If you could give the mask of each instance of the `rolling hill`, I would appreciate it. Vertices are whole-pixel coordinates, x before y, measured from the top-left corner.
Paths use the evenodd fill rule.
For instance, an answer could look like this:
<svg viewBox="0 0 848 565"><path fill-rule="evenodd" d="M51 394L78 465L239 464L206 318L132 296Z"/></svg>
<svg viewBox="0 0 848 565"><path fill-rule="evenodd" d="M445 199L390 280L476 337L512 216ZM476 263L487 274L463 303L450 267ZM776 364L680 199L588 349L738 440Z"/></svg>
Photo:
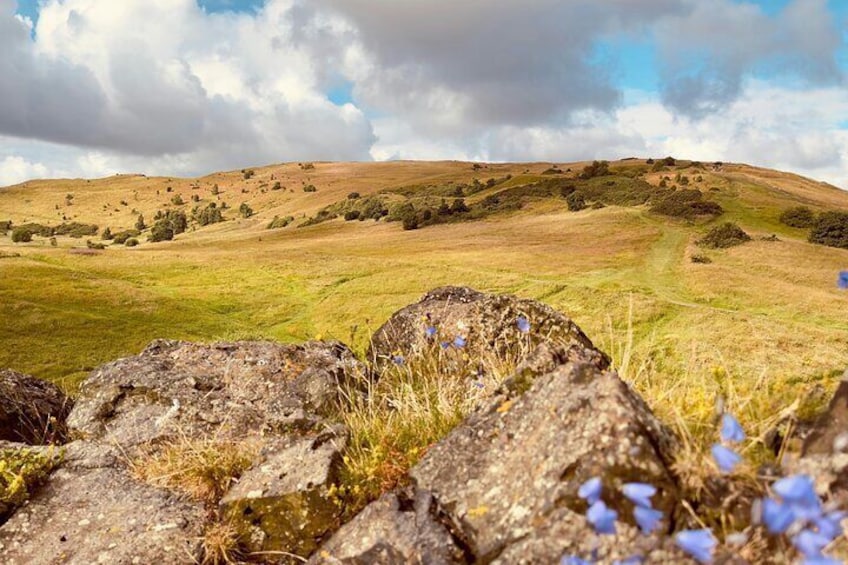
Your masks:
<svg viewBox="0 0 848 565"><path fill-rule="evenodd" d="M65 222L91 223L115 233L134 228L139 212L150 227L158 211L185 211L226 204L222 222L201 227L193 222L171 242L147 243L148 232L138 235L138 247L111 244L97 236L34 237L31 243L13 243L9 235L0 238L0 365L54 380L71 390L87 372L102 362L137 352L150 340L161 337L204 341L255 338L289 341L335 337L364 352L369 334L394 311L434 287L453 284L541 299L573 317L600 348L610 353L619 369L665 416L682 414L696 426L710 419L716 396L734 399L760 432L787 407L802 412L820 408L848 363L848 296L834 284L839 270L848 268L848 250L808 243L809 230L781 224L781 213L803 205L815 211L848 211L848 192L795 175L738 164L656 163L630 159L612 163L600 175L580 178L590 163L477 164L457 162L289 163L186 179L123 175L97 180L42 180L0 189L0 221L56 226ZM729 249L702 249L696 243L710 229L725 222L736 222L753 240ZM344 221L344 215L369 203L384 207L380 220ZM699 201L717 204L723 213L691 213L689 198L697 189ZM684 212L667 216L657 204L682 198ZM585 210L571 211L568 196L576 191L584 197ZM461 197L469 211L439 213L443 201L450 207ZM402 229L411 205L419 229ZM284 228L267 229L274 219L291 218ZM254 212L247 218L238 212L244 203Z"/></svg>

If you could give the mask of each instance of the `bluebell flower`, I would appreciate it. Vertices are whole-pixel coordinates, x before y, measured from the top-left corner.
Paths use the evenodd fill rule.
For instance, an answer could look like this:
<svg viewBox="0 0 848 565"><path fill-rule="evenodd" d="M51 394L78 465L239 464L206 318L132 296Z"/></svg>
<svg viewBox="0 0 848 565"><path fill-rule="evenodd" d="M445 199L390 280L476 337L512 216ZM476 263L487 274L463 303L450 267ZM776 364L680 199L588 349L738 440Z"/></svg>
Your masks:
<svg viewBox="0 0 848 565"><path fill-rule="evenodd" d="M586 500L589 505L595 504L600 498L602 490L602 482L599 477L595 477L588 480L581 485L578 490L578 496Z"/></svg>
<svg viewBox="0 0 848 565"><path fill-rule="evenodd" d="M838 282L837 282L838 288L848 290L848 270L839 272Z"/></svg>
<svg viewBox="0 0 848 565"><path fill-rule="evenodd" d="M805 529L792 539L792 543L799 552L807 558L811 558L821 556L821 551L832 541L820 533Z"/></svg>
<svg viewBox="0 0 848 565"><path fill-rule="evenodd" d="M531 329L531 325L529 321L526 317L522 315L517 318L517 327L520 332L524 333L528 333Z"/></svg>
<svg viewBox="0 0 848 565"><path fill-rule="evenodd" d="M453 342L453 345L458 348L463 348L466 344L466 339L462 336L456 336Z"/></svg>
<svg viewBox="0 0 848 565"><path fill-rule="evenodd" d="M447 349L451 346L450 342L444 341L440 343L440 347L443 349Z"/></svg>
<svg viewBox="0 0 848 565"><path fill-rule="evenodd" d="M678 547L698 561L702 563L710 563L712 560L712 554L717 543L709 529L702 529L698 530L684 530L677 533L674 538Z"/></svg>
<svg viewBox="0 0 848 565"><path fill-rule="evenodd" d="M841 524L842 520L844 520L847 515L843 512L831 512L826 515L814 518L813 521L818 532L832 541L842 534L843 530Z"/></svg>
<svg viewBox="0 0 848 565"><path fill-rule="evenodd" d="M404 364L405 360L403 356L399 355L395 355L392 357L392 361L394 364L399 366Z"/></svg>
<svg viewBox="0 0 848 565"><path fill-rule="evenodd" d="M650 508L639 506L634 507L634 518L640 529L646 535L651 533L657 529L661 520L662 520L663 514L661 511Z"/></svg>
<svg viewBox="0 0 848 565"><path fill-rule="evenodd" d="M650 499L656 493L657 489L652 485L644 483L625 483L622 488L622 492L634 505L646 508L651 508L652 506Z"/></svg>
<svg viewBox="0 0 848 565"><path fill-rule="evenodd" d="M433 326L428 326L425 330L425 334L427 338L433 338L437 333L437 329Z"/></svg>
<svg viewBox="0 0 848 565"><path fill-rule="evenodd" d="M586 513L586 518L598 534L616 534L615 523L617 519L617 512L608 508L604 502L599 500L590 506Z"/></svg>
<svg viewBox="0 0 848 565"><path fill-rule="evenodd" d="M775 493L779 495L784 502L790 505L796 517L801 519L808 520L818 517L822 514L821 502L815 491L814 482L808 475L794 475L779 480L774 483L772 487Z"/></svg>
<svg viewBox="0 0 848 565"><path fill-rule="evenodd" d="M831 558L825 555L820 554L820 555L810 557L806 557L801 561L801 565L844 565L843 561L837 559Z"/></svg>
<svg viewBox="0 0 848 565"><path fill-rule="evenodd" d="M617 560L613 561L613 565L639 565L644 562L644 558L641 556L635 555L626 558L622 560Z"/></svg>
<svg viewBox="0 0 848 565"><path fill-rule="evenodd" d="M475 387L479 389L483 389L485 387L484 383L477 381L476 381L473 383Z"/></svg>
<svg viewBox="0 0 848 565"><path fill-rule="evenodd" d="M790 506L770 498L764 498L762 504L762 519L769 533L776 535L784 533L795 520L796 518Z"/></svg>
<svg viewBox="0 0 848 565"><path fill-rule="evenodd" d="M743 442L746 436L744 431L738 421L731 414L725 413L722 417L720 436L723 442Z"/></svg>
<svg viewBox="0 0 848 565"><path fill-rule="evenodd" d="M732 450L720 444L714 444L711 449L712 455L719 469L723 473L730 473L742 460L741 456Z"/></svg>
<svg viewBox="0 0 848 565"><path fill-rule="evenodd" d="M573 555L563 555L560 561L560 565L591 565L590 562Z"/></svg>

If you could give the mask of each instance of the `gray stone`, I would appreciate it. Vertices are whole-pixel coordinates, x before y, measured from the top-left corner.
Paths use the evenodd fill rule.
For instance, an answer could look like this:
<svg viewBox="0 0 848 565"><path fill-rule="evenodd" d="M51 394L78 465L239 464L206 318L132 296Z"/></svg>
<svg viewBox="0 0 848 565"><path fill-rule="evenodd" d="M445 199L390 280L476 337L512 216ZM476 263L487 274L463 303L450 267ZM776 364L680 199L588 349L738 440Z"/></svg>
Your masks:
<svg viewBox="0 0 848 565"><path fill-rule="evenodd" d="M436 507L429 493L420 492L411 499L408 493L389 493L371 504L341 529L313 555L309 562L314 565L332 565L342 563L352 565L377 563L382 564L408 563L413 564L456 564L468 562L468 558L452 537L447 529L438 521Z"/></svg>
<svg viewBox="0 0 848 565"><path fill-rule="evenodd" d="M603 366L608 366L609 360L606 355L595 349L591 341L570 318L542 303L506 295L490 295L465 287L443 287L429 292L418 302L396 312L372 337L368 358L379 366L398 354L408 358L439 347L440 342L452 342L458 336L467 340L464 349L470 357L483 358L494 356L501 358L521 358L542 342L568 346L575 345L593 351ZM516 324L521 315L530 323L529 331L523 333ZM429 327L435 328L438 334L429 338L426 332Z"/></svg>
<svg viewBox="0 0 848 565"><path fill-rule="evenodd" d="M242 438L247 432L257 436L278 435L320 427L326 414L338 399L339 385L362 368L348 348L338 343L313 342L302 345L287 345L264 342L223 343L207 345L170 341L153 342L141 355L115 361L96 370L82 385L76 405L68 420L70 427L82 437L118 444L126 448L174 436L202 437L213 433L220 438Z"/></svg>
<svg viewBox="0 0 848 565"><path fill-rule="evenodd" d="M342 457L339 451L345 447L344 435L329 433L319 437L294 440L287 445L267 447L261 460L243 474L236 486L231 489L220 502L221 516L238 529L247 549L252 552L288 552L307 557L316 547L322 537L337 527L342 509L340 501L335 494Z"/></svg>
<svg viewBox="0 0 848 565"><path fill-rule="evenodd" d="M57 385L10 370L0 370L0 440L33 444L64 443L67 439L66 419L74 403Z"/></svg>
<svg viewBox="0 0 848 565"><path fill-rule="evenodd" d="M74 441L65 448L65 461L61 468L54 472L49 482L0 529L0 562L7 564L47 565L57 563L87 565L95 563L122 564L176 563L193 561L198 555L205 516L202 506L186 502L165 491L134 481L124 463L123 455L113 447Z"/></svg>

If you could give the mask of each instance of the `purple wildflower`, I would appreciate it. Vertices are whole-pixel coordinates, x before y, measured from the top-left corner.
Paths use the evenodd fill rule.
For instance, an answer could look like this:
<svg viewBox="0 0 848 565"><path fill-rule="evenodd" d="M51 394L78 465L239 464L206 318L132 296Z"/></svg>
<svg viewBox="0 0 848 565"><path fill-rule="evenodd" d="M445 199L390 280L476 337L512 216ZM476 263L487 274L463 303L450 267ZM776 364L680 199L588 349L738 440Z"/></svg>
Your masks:
<svg viewBox="0 0 848 565"><path fill-rule="evenodd" d="M728 442L735 443L743 441L746 436L744 431L738 421L731 414L725 413L722 417L720 437L723 442Z"/></svg>
<svg viewBox="0 0 848 565"><path fill-rule="evenodd" d="M590 506L586 513L586 517L589 522L594 528L597 533L602 534L615 534L616 530L615 526L615 522L617 518L617 512L608 508L604 502L599 500Z"/></svg>
<svg viewBox="0 0 848 565"><path fill-rule="evenodd" d="M531 325L529 321L526 317L522 315L517 318L517 327L520 332L524 333L528 333L531 329Z"/></svg>
<svg viewBox="0 0 848 565"><path fill-rule="evenodd" d="M625 483L622 488L622 492L634 505L645 508L651 508L652 506L650 499L657 491L655 487L649 484L643 483Z"/></svg>
<svg viewBox="0 0 848 565"><path fill-rule="evenodd" d="M602 490L602 483L600 477L595 477L588 480L581 485L578 490L578 496L586 500L589 505L595 504L600 498Z"/></svg>
<svg viewBox="0 0 848 565"><path fill-rule="evenodd" d="M661 520L662 520L663 514L661 511L646 507L636 506L634 509L634 518L642 532L647 535L651 533L657 529Z"/></svg>
<svg viewBox="0 0 848 565"><path fill-rule="evenodd" d="M795 516L790 506L770 498L765 498L762 503L762 519L769 533L776 535L784 533L795 520Z"/></svg>
<svg viewBox="0 0 848 565"><path fill-rule="evenodd" d="M433 338L437 333L437 329L433 326L428 326L425 330L425 334L427 338Z"/></svg>
<svg viewBox="0 0 848 565"><path fill-rule="evenodd" d="M789 505L797 518L807 520L815 518L822 514L821 502L815 491L813 480L809 476L803 475L794 475L779 480L774 483L772 488L780 497L783 501Z"/></svg>
<svg viewBox="0 0 848 565"><path fill-rule="evenodd" d="M720 471L725 474L729 473L741 462L742 458L734 451L720 444L714 444L711 449L713 457Z"/></svg>
<svg viewBox="0 0 848 565"><path fill-rule="evenodd" d="M848 290L848 270L840 271L837 283L838 288Z"/></svg>
<svg viewBox="0 0 848 565"><path fill-rule="evenodd" d="M454 340L453 341L453 345L457 348L461 348L465 347L466 343L466 339L462 336L456 336Z"/></svg>
<svg viewBox="0 0 848 565"><path fill-rule="evenodd" d="M792 543L801 554L808 558L812 558L821 556L821 552L831 541L826 536L808 529L805 529L792 539Z"/></svg>
<svg viewBox="0 0 848 565"><path fill-rule="evenodd" d="M675 536L675 543L685 552L701 563L712 563L712 554L717 543L709 529L701 529L699 530L685 530L678 532Z"/></svg>

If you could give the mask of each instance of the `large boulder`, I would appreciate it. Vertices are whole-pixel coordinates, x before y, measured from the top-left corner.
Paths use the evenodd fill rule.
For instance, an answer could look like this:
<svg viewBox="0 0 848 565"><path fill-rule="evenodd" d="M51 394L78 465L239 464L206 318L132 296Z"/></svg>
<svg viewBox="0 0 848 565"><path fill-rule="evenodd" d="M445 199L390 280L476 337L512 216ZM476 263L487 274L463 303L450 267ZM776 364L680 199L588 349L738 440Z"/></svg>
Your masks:
<svg viewBox="0 0 848 565"><path fill-rule="evenodd" d="M155 341L139 355L115 361L98 369L82 384L76 406L67 422L73 431L83 437L120 445L125 448L175 436L197 437L214 433L219 438L242 438L246 435L284 435L296 430L304 431L321 427L324 415L336 405L341 385L361 368L350 350L339 343L312 342L302 345L288 345L265 342L220 343L209 345L172 341Z"/></svg>
<svg viewBox="0 0 848 565"><path fill-rule="evenodd" d="M606 367L609 362L607 356L594 348L591 341L570 318L542 303L512 296L487 294L465 287L442 287L429 292L418 302L396 312L372 337L369 358L378 366L398 356L411 357L428 351L442 344L451 344L459 338L465 342L463 349L472 358L504 357L520 358L542 342L568 346L575 345L595 351Z"/></svg>
<svg viewBox="0 0 848 565"><path fill-rule="evenodd" d="M133 564L190 562L199 557L199 546L206 514L202 505L190 503L166 491L135 481L130 475L121 452L113 447L85 442L73 442L64 448L64 462L38 494L27 504L18 510L7 523L0 528L0 562L11 565L31 565L115 563Z"/></svg>
<svg viewBox="0 0 848 565"><path fill-rule="evenodd" d="M374 551L389 548L411 561L441 563L479 562L526 563L557 562L564 553L587 556L594 551L605 562L641 553L651 563L688 562L658 534L647 543L632 524L633 505L619 494L624 482L650 482L659 489L653 500L655 507L665 513L664 529L669 529L679 514L677 485L670 469L677 444L674 435L656 419L644 402L613 372L606 370L606 360L581 344L569 346L540 345L493 398L429 451L411 473L416 496L432 497L435 510L429 511L450 535L451 544L464 549L464 555L426 559L434 551L420 538L402 529L389 530L383 524L392 511L390 502L378 501L365 510L352 528L338 532L317 554L323 560L342 558L355 561ZM583 516L588 506L577 494L579 486L591 477L602 477L605 501L622 519L617 536L597 538Z"/></svg>
<svg viewBox="0 0 848 565"><path fill-rule="evenodd" d="M320 436L293 440L284 445L270 446L264 450L261 460L245 473L220 502L221 515L225 521L237 527L245 548L251 552L285 552L305 556L310 554L327 533L337 528L342 509L340 499L333 494L339 482L339 475L342 459L341 451L346 443L343 430L335 433L331 431Z"/></svg>
<svg viewBox="0 0 848 565"><path fill-rule="evenodd" d="M10 370L0 370L0 440L24 443L34 445L53 443L64 443L67 439L66 420L73 406L73 401L58 387L51 383Z"/></svg>

